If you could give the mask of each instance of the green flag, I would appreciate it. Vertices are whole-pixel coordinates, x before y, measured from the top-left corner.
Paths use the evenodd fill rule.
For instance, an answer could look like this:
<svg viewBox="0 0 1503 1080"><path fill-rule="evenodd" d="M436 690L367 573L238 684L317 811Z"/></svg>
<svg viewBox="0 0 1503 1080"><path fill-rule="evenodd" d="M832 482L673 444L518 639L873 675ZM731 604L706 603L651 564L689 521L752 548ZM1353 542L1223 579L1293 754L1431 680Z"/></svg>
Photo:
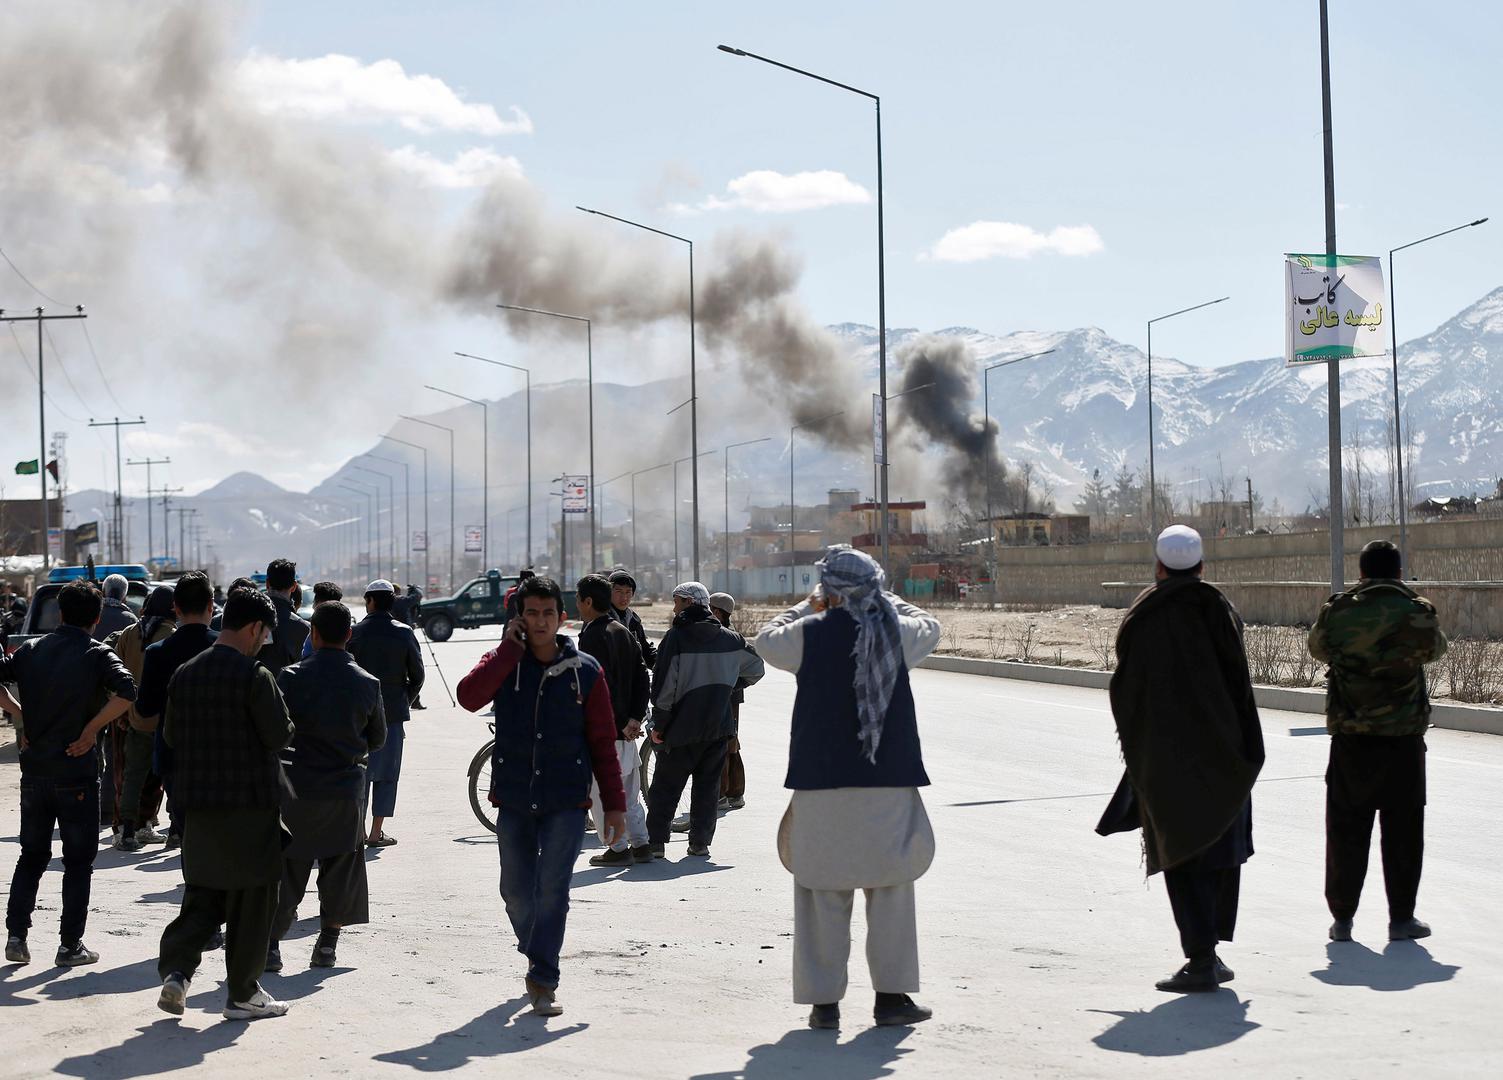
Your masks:
<svg viewBox="0 0 1503 1080"><path fill-rule="evenodd" d="M39 471L39 459L33 459L31 460L18 462L15 467L15 473L18 475L36 475Z"/></svg>

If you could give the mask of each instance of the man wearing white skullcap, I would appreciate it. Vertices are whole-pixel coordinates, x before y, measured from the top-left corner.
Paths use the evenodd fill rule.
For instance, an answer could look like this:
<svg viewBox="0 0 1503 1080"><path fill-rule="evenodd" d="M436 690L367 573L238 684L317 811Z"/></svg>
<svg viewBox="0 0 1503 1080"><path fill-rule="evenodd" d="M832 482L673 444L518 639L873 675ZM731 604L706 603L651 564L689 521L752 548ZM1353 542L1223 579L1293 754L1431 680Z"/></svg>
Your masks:
<svg viewBox="0 0 1503 1080"><path fill-rule="evenodd" d="M1217 957L1217 943L1233 939L1242 864L1253 853L1250 791L1264 760L1262 736L1243 644L1241 619L1221 592L1203 580L1203 546L1199 533L1185 525L1171 525L1156 540L1156 584L1139 595L1123 621L1115 644L1119 664L1111 679L1110 698L1126 768L1123 780L1096 830L1104 835L1141 828L1148 874L1162 872L1187 962L1176 974L1155 984L1159 990L1176 993L1213 991L1234 975Z"/></svg>

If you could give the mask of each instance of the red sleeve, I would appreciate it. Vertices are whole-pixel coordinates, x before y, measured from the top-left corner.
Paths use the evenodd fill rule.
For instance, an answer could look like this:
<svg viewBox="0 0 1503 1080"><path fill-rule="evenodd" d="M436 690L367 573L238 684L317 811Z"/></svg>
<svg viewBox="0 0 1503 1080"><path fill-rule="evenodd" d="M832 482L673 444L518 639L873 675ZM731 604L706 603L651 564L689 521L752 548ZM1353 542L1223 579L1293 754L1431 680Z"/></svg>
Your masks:
<svg viewBox="0 0 1503 1080"><path fill-rule="evenodd" d="M523 646L511 641L504 641L497 648L486 654L468 674L461 679L456 688L457 701L467 711L478 712L493 701L507 677L512 674L523 655Z"/></svg>
<svg viewBox="0 0 1503 1080"><path fill-rule="evenodd" d="M615 744L618 735L606 681L603 674L596 678L585 703L586 730L595 778L600 787L602 804L606 811L626 811L626 799Z"/></svg>

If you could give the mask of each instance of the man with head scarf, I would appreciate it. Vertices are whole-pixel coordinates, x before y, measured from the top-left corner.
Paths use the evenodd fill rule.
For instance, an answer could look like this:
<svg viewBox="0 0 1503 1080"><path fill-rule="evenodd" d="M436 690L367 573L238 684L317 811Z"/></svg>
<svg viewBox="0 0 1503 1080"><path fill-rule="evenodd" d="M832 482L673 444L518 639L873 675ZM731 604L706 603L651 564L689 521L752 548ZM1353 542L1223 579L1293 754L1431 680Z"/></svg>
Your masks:
<svg viewBox="0 0 1503 1080"><path fill-rule="evenodd" d="M879 1026L907 1025L928 1019L933 1013L908 996L920 987L913 882L927 870L934 853L934 838L917 788L927 785L908 673L941 640L938 620L883 589L885 577L880 564L864 553L839 544L816 564L822 580L808 599L774 619L756 639L758 651L768 662L797 676L786 785L794 793L779 830L779 857L795 878L794 1001L812 1005L810 1027L837 1028L846 987L854 890L862 889L866 898L868 962L876 995L873 1017Z"/></svg>
<svg viewBox="0 0 1503 1080"><path fill-rule="evenodd" d="M722 626L710 611L708 589L700 582L682 582L673 592L675 616L658 649L652 682L653 723L651 737L657 759L649 792L647 829L654 856L663 857L674 814L685 785L691 783L688 854L707 858L716 827L716 809L729 739L733 732L732 697L737 686L755 684L765 674L763 661L738 633Z"/></svg>
<svg viewBox="0 0 1503 1080"><path fill-rule="evenodd" d="M162 799L162 783L152 770L153 734L157 726L156 717L144 718L134 702L126 715L109 728L115 754L123 764L120 787L116 793L116 849L129 852L139 851L146 843L161 843L167 838L151 828ZM139 621L109 636L106 640L139 685L142 681L145 649L169 636L176 630L173 585L160 585L147 597Z"/></svg>
<svg viewBox="0 0 1503 1080"><path fill-rule="evenodd" d="M1126 768L1125 777L1096 830L1104 835L1141 827L1148 874L1162 872L1187 963L1156 988L1168 992L1210 992L1234 977L1217 955L1217 941L1232 941L1236 920L1241 866L1253 853L1250 793L1264 759L1263 739L1243 644L1242 621L1224 595L1203 580L1202 541L1195 529L1173 524L1156 539L1156 584L1138 596L1121 624L1116 643L1118 666L1110 683L1110 698Z"/></svg>

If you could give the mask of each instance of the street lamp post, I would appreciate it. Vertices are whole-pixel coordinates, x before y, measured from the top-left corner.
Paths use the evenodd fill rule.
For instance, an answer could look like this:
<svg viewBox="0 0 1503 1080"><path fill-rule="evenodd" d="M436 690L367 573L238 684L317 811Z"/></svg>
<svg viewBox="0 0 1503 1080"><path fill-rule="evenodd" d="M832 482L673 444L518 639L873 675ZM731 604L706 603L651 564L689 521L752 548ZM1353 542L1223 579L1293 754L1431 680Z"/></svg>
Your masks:
<svg viewBox="0 0 1503 1080"><path fill-rule="evenodd" d="M456 587L455 572L455 490L454 429L434 422L403 414L399 414L401 418L433 428L447 432L449 439L449 458L450 486L449 511L450 517L449 544L450 550L448 584L451 594ZM431 545L431 536L428 541Z"/></svg>
<svg viewBox="0 0 1503 1080"><path fill-rule="evenodd" d="M598 564L598 533L595 473L595 440L593 402L593 365L592 320L587 317L516 305L496 304L498 308L540 315L583 323L586 330L587 354L587 378L589 445L589 467L591 534L591 565Z"/></svg>
<svg viewBox="0 0 1503 1080"><path fill-rule="evenodd" d="M794 433L799 429L812 426L843 414L846 410L837 410L815 419L791 425L788 453L789 459L790 498L789 507L789 552L790 556L789 571L790 596L796 596L796 586L794 581L797 558L795 521L796 507L794 457ZM882 507L884 517L883 536L885 544L885 500Z"/></svg>
<svg viewBox="0 0 1503 1080"><path fill-rule="evenodd" d="M717 49L732 55L753 59L869 99L875 106L877 214L877 260L879 315L879 376L880 422L883 438L883 452L880 464L880 529L882 564L887 568L889 560L888 502L889 498L887 439L887 376L885 310L885 256L881 110L881 100L878 95L751 52L720 44Z"/></svg>
<svg viewBox="0 0 1503 1080"><path fill-rule="evenodd" d="M993 446L987 446L984 469L987 542L990 555L989 560L990 596L988 609L996 607L996 537L992 521L992 473L991 462ZM984 432L990 441L989 392L989 375L991 370L1053 353L1055 348L1027 354L992 364L983 369Z"/></svg>
<svg viewBox="0 0 1503 1080"><path fill-rule="evenodd" d="M488 503L489 488L488 469L488 408L485 402L451 391L425 384L425 388L463 401L480 407L482 411L482 461L483 469L482 492L482 560L485 564L482 573L491 567L490 522Z"/></svg>
<svg viewBox="0 0 1503 1080"><path fill-rule="evenodd" d="M410 584L412 580L410 500L410 470L407 462L367 452L364 457L402 467L404 471L404 555L403 562L406 572L406 581Z"/></svg>
<svg viewBox="0 0 1503 1080"><path fill-rule="evenodd" d="M456 352L455 355L522 372L525 377L526 445L527 477L526 485L527 497L526 551L522 560L523 566L532 560L532 528L533 524L532 497L532 436L531 421L530 372L528 368L467 353Z"/></svg>
<svg viewBox="0 0 1503 1080"><path fill-rule="evenodd" d="M631 473L631 509L632 531L632 570L634 574L639 570L636 530L637 517L635 507L635 481L637 476L673 466L674 462L669 461L645 469L637 470Z"/></svg>
<svg viewBox="0 0 1503 1080"><path fill-rule="evenodd" d="M730 565L729 500L729 451L732 449L771 441L771 436L729 444L724 449L724 530L723 535L725 591L729 592L731 588Z"/></svg>
<svg viewBox="0 0 1503 1080"><path fill-rule="evenodd" d="M1398 347L1395 313L1395 286L1393 272L1393 257L1395 253L1467 228L1478 226L1488 221L1487 216L1390 249L1388 257L1388 273L1390 293L1389 319L1391 332L1392 384L1393 391L1395 455L1398 509L1399 516L1401 565L1407 572L1407 505L1405 491L1404 473L1405 469L1400 410Z"/></svg>
<svg viewBox="0 0 1503 1080"><path fill-rule="evenodd" d="M426 447L387 434L382 436L384 440L418 450L422 453L423 467L423 500L424 548L424 573L423 588L425 592L430 586L431 579L430 566L431 534L429 530L429 491L428 452ZM407 546L409 561L412 548L412 538L409 531Z"/></svg>
<svg viewBox="0 0 1503 1080"><path fill-rule="evenodd" d="M600 510L603 515L605 505L604 490L609 484L630 475L631 470L626 470L600 483ZM594 569L600 569L597 556ZM619 563L619 555L617 560Z"/></svg>
<svg viewBox="0 0 1503 1080"><path fill-rule="evenodd" d="M1157 498L1153 411L1152 348L1152 326L1156 323L1223 302L1230 297L1223 297L1218 299L1205 302L1148 320L1147 325L1147 397L1149 432L1149 496L1151 531L1150 540L1158 535Z"/></svg>
<svg viewBox="0 0 1503 1080"><path fill-rule="evenodd" d="M358 485L362 488L369 487L373 494L374 545L371 553L372 557L371 568L379 574L382 561L380 551L382 535L379 485L368 481L364 481L346 476L343 480L352 485Z"/></svg>
<svg viewBox="0 0 1503 1080"><path fill-rule="evenodd" d="M675 460L673 472L674 510L674 546L675 550L674 571L675 577L682 572L679 555L679 507L678 484L678 465L690 460L694 464L691 470L697 474L697 457L710 455L718 451L712 449L693 455L683 457ZM697 556L698 538L696 534L692 547L694 554L694 580L698 580L698 560ZM694 529L698 528L697 503L693 519Z"/></svg>
<svg viewBox="0 0 1503 1080"><path fill-rule="evenodd" d="M397 573L397 564L395 538L394 478L385 472L351 463L350 467L386 481L388 488L388 516L386 532L388 555L390 571L394 577Z"/></svg>
<svg viewBox="0 0 1503 1080"><path fill-rule="evenodd" d="M374 539L373 523L374 515L372 508L372 493L356 487L349 483L342 483L337 486L347 491L363 496L366 501L366 539L367 559L365 565L365 573L368 582L371 568L370 553L376 546ZM358 530L357 528L356 539L358 544ZM351 560L358 563L358 558Z"/></svg>
<svg viewBox="0 0 1503 1080"><path fill-rule="evenodd" d="M699 575L699 491L697 458L702 455L697 451L697 379L694 272L693 265L693 242L687 238L634 221L589 208L578 206L581 211L603 217L684 243L688 249L689 295L689 319L691 334L690 393L689 401L691 422L691 493L693 525L692 559L695 580ZM679 570L675 564L675 574Z"/></svg>

